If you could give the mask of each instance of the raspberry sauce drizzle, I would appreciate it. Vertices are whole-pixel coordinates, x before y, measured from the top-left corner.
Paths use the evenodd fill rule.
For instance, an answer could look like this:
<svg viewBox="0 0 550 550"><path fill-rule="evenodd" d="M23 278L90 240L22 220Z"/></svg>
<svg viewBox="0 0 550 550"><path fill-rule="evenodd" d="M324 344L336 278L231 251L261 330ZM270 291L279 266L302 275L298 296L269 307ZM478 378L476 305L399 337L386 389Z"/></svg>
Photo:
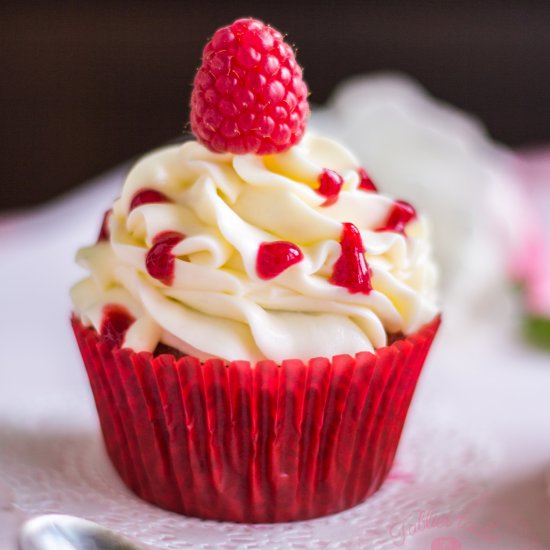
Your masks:
<svg viewBox="0 0 550 550"><path fill-rule="evenodd" d="M415 208L412 205L405 201L400 200L396 200L393 205L388 215L386 222L382 227L377 229L377 231L392 231L404 234L407 225L410 221L415 220L417 216Z"/></svg>
<svg viewBox="0 0 550 550"><path fill-rule="evenodd" d="M158 233L153 240L153 245L147 254L145 262L147 271L150 276L160 281L169 287L173 282L175 267L175 258L171 250L186 237L179 232L169 231Z"/></svg>
<svg viewBox="0 0 550 550"><path fill-rule="evenodd" d="M275 277L293 265L299 262L303 259L303 254L297 245L284 241L277 241L273 242L265 242L260 244L256 260L256 272L261 279L268 280Z"/></svg>
<svg viewBox="0 0 550 550"><path fill-rule="evenodd" d="M344 181L341 175L336 172L336 171L324 168L318 178L319 184L317 191L322 196L326 197L326 201L321 206L329 206L337 201Z"/></svg>
<svg viewBox="0 0 550 550"><path fill-rule="evenodd" d="M341 254L334 265L332 274L329 280L332 284L346 288L351 293L359 293L368 294L372 291L371 276L371 272L364 255L365 250L359 230L353 223L342 223L343 227L340 241L341 247Z"/></svg>
<svg viewBox="0 0 550 550"><path fill-rule="evenodd" d="M108 304L103 307L99 333L107 343L113 347L118 348L122 345L126 333L129 327L134 323L135 319L128 311L125 307L117 304Z"/></svg>
<svg viewBox="0 0 550 550"><path fill-rule="evenodd" d="M373 192L377 192L378 190L376 186L364 168L360 168L357 170L360 178L360 182L358 188L365 191Z"/></svg>
<svg viewBox="0 0 550 550"><path fill-rule="evenodd" d="M140 206L144 204L157 203L161 203L172 202L166 195L159 191L154 189L149 188L145 188L136 192L131 201L129 209L131 211Z"/></svg>
<svg viewBox="0 0 550 550"><path fill-rule="evenodd" d="M104 241L108 241L110 237L108 225L108 221L110 216L112 212L112 209L108 209L104 214L99 234L97 239L97 243Z"/></svg>

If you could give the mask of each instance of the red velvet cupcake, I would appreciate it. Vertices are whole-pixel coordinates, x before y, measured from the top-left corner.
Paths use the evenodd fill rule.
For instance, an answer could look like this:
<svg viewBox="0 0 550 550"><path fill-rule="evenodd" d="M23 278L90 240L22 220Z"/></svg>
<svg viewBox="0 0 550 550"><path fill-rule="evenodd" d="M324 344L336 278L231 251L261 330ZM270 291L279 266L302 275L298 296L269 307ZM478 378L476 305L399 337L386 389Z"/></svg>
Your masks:
<svg viewBox="0 0 550 550"><path fill-rule="evenodd" d="M217 31L205 48L192 97L192 127L199 141L165 148L145 156L129 173L120 196L105 217L97 243L78 252L78 259L90 275L71 289L74 311L72 322L94 395L108 454L124 482L139 496L162 507L191 516L243 522L276 522L311 518L344 510L362 501L379 488L391 467L414 388L440 321L435 295L436 274L425 222L410 204L383 196L352 154L332 140L304 133L308 111L307 90L292 51L275 29L247 18Z"/></svg>

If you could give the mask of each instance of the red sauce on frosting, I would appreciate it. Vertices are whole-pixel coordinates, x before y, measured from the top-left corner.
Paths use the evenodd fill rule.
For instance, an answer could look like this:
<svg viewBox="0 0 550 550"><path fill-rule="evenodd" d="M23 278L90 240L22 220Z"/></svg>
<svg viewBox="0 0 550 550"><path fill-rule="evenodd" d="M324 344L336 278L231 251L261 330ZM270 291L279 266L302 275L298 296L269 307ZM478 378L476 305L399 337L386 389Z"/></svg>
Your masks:
<svg viewBox="0 0 550 550"><path fill-rule="evenodd" d="M104 340L111 346L119 348L122 344L126 333L129 327L134 323L135 319L128 311L125 307L117 304L108 304L103 307L102 313L102 317L99 331Z"/></svg>
<svg viewBox="0 0 550 550"><path fill-rule="evenodd" d="M320 195L325 196L327 200L321 206L328 206L336 202L344 182L343 177L335 171L325 168L319 176L318 178L319 184L317 191Z"/></svg>
<svg viewBox="0 0 550 550"><path fill-rule="evenodd" d="M147 254L145 262L147 271L150 276L164 283L165 285L170 286L173 282L175 266L175 258L171 250L186 237L179 232L169 231L165 231L156 235L153 241L153 245Z"/></svg>
<svg viewBox="0 0 550 550"><path fill-rule="evenodd" d="M144 204L155 203L159 203L172 202L166 195L161 192L154 189L146 188L145 189L139 190L133 197L130 204L130 211Z"/></svg>
<svg viewBox="0 0 550 550"><path fill-rule="evenodd" d="M261 243L258 252L256 260L256 270L259 277L265 280L271 279L275 277L291 266L299 262L303 259L303 254L297 245L284 241L275 241L277 242Z"/></svg>
<svg viewBox="0 0 550 550"><path fill-rule="evenodd" d="M395 231L404 234L404 231L408 223L417 217L416 211L414 207L406 201L396 200L388 215L386 222L382 227L377 229L377 231Z"/></svg>
<svg viewBox="0 0 550 550"><path fill-rule="evenodd" d="M358 173L360 178L359 189L366 191L377 192L378 190L376 186L364 168L359 168Z"/></svg>
<svg viewBox="0 0 550 550"><path fill-rule="evenodd" d="M332 274L329 280L332 284L346 288L351 293L359 293L368 294L372 291L371 276L371 272L364 255L365 250L359 230L353 223L343 223L343 228L340 241L341 247L341 254L334 265Z"/></svg>
<svg viewBox="0 0 550 550"><path fill-rule="evenodd" d="M104 213L104 214L99 234L97 240L98 243L104 241L108 241L109 237L108 220L112 212L111 208Z"/></svg>

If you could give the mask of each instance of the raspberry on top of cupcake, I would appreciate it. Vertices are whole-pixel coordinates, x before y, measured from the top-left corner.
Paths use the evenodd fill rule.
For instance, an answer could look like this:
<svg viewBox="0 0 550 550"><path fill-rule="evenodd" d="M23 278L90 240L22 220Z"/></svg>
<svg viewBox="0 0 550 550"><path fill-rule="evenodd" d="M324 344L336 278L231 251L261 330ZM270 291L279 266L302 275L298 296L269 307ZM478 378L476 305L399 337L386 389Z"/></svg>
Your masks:
<svg viewBox="0 0 550 550"><path fill-rule="evenodd" d="M214 152L241 154L252 153L261 155L279 153L298 143L304 134L309 108L307 100L308 89L302 78L302 69L297 63L292 49L277 30L254 19L239 19L229 26L218 29L204 49L202 64L196 75L191 100L191 126L199 141Z"/></svg>
<svg viewBox="0 0 550 550"><path fill-rule="evenodd" d="M161 343L201 358L220 357L228 360L299 359L375 350L388 344L397 335L411 334L437 316L436 275L425 221L409 203L381 195L371 177L348 150L332 140L304 132L308 115L307 89L293 51L278 31L253 19L241 19L217 31L204 49L202 66L198 69L191 100L191 126L198 140L164 148L144 156L129 173L120 197L105 216L97 243L78 252L78 260L91 274L73 287L71 294L75 311L83 323L91 325L115 346L154 351Z"/></svg>

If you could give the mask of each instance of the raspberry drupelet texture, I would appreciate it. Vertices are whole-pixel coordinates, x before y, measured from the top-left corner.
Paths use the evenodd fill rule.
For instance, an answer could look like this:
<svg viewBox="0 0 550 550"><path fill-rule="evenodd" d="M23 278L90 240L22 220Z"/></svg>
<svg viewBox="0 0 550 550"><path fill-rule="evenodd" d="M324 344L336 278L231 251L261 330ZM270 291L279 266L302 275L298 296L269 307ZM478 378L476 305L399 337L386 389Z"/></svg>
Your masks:
<svg viewBox="0 0 550 550"><path fill-rule="evenodd" d="M229 26L218 29L204 49L202 63L196 75L191 100L191 127L200 142L214 152L230 152L236 154L252 153L261 155L281 152L298 143L304 133L309 109L307 99L308 89L302 78L302 70L296 61L293 50L283 39L281 33L255 19L239 19Z"/></svg>

